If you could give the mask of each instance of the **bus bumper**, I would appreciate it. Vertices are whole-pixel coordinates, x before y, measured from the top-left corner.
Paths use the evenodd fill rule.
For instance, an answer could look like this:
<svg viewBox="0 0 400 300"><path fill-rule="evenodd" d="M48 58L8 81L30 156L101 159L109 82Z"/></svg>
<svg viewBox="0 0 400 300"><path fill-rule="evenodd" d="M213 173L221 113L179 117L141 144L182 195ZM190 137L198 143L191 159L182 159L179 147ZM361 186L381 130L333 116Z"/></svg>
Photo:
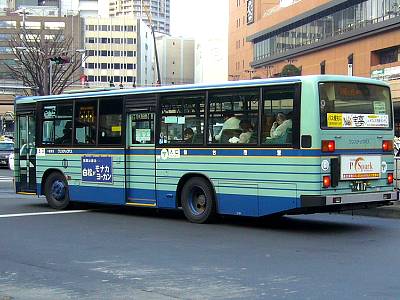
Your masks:
<svg viewBox="0 0 400 300"><path fill-rule="evenodd" d="M349 194L335 195L319 196L305 195L300 197L301 203L301 208L317 207L332 206L342 205L359 204L363 204L381 202L389 202L398 200L398 191L389 191L387 192L379 192L356 194Z"/></svg>

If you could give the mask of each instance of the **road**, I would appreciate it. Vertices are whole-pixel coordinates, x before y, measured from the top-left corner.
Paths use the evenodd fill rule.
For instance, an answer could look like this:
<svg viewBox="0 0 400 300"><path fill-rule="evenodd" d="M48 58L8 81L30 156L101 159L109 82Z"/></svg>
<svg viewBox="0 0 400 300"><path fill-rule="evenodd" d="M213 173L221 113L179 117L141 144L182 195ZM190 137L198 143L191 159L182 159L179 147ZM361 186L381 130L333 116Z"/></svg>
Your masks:
<svg viewBox="0 0 400 300"><path fill-rule="evenodd" d="M242 299L398 299L400 292L399 276L400 272L400 221L347 215L317 215L286 217L278 221L244 218L223 217L217 224L199 225L188 223L181 212L170 212L130 208L126 209L97 206L80 206L66 214L37 214L54 211L47 206L44 199L26 196L17 196L13 193L11 183L3 180L11 175L8 170L0 170L0 220L0 299Z"/></svg>

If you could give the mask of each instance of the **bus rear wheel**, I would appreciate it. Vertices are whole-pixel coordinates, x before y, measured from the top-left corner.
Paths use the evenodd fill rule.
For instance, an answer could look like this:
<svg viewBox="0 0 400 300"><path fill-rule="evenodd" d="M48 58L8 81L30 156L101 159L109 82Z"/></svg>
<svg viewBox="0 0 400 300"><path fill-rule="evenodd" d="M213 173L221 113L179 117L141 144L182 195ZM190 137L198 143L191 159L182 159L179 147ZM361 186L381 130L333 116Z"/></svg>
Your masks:
<svg viewBox="0 0 400 300"><path fill-rule="evenodd" d="M185 184L182 190L181 194L182 206L184 213L186 217L190 222L197 223L204 223L212 221L212 220L215 215L215 199L214 195L213 190L210 184L206 179L199 177L195 177L188 180Z"/></svg>
<svg viewBox="0 0 400 300"><path fill-rule="evenodd" d="M45 193L46 199L50 207L55 209L60 210L67 208L70 204L70 202L67 182L64 176L61 173L55 172L50 174L47 178L45 182Z"/></svg>

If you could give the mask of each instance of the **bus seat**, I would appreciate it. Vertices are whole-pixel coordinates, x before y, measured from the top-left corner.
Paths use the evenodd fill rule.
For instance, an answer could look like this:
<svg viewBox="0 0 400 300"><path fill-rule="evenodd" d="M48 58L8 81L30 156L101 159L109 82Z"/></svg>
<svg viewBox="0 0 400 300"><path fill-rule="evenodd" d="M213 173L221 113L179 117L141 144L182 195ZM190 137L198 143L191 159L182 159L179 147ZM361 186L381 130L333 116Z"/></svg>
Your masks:
<svg viewBox="0 0 400 300"><path fill-rule="evenodd" d="M194 134L194 136L193 136L191 144L203 144L203 134Z"/></svg>
<svg viewBox="0 0 400 300"><path fill-rule="evenodd" d="M239 137L242 132L242 130L240 129L224 129L221 133L220 143L225 144L229 143L229 139L233 137L235 137L239 138Z"/></svg>
<svg viewBox="0 0 400 300"><path fill-rule="evenodd" d="M293 133L292 128L288 128L286 131L286 144L292 144L292 135Z"/></svg>

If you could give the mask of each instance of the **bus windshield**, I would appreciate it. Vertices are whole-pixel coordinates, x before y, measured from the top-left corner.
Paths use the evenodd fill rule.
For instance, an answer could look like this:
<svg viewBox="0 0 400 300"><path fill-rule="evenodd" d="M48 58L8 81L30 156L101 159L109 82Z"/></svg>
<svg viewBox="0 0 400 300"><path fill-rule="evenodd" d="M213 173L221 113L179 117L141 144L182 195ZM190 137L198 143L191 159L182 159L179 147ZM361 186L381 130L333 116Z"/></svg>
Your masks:
<svg viewBox="0 0 400 300"><path fill-rule="evenodd" d="M376 85L359 83L325 82L319 84L320 108L321 128L337 128L344 129L359 128L392 129L392 110L390 96L390 91L388 87Z"/></svg>

